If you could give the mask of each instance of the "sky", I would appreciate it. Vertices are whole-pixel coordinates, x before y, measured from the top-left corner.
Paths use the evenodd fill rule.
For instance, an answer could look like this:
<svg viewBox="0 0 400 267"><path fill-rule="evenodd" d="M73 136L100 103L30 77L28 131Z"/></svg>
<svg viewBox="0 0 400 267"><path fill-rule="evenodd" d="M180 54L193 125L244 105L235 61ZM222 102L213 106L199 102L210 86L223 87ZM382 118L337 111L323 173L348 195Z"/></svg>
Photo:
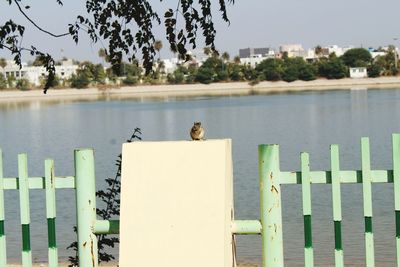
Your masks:
<svg viewBox="0 0 400 267"><path fill-rule="evenodd" d="M311 48L316 46L334 45L345 46L352 45L358 47L377 47L392 44L400 47L400 22L399 18L400 6L400 0L333 0L329 1L319 0L236 0L234 5L228 5L228 15L232 24L225 23L219 16L216 8L218 1L211 1L214 5L214 16L217 33L216 45L218 50L228 52L232 57L238 55L239 48L256 47L270 47L278 49L280 45L299 43L305 48ZM99 43L92 44L82 32L78 46L73 42L70 36L62 38L52 38L31 27L29 23L19 12L15 4L9 6L6 1L0 1L0 24L10 19L27 26L23 44L27 46L33 45L42 51L48 51L57 59L65 57L96 62L102 62L98 55L98 50L103 46ZM75 21L76 16L80 14L86 15L85 1L64 1L64 6L57 5L55 0L26 1L21 0L21 6L30 5L30 9L26 11L36 23L47 30L56 33L62 33L67 32L68 24ZM150 1L161 17L167 8L175 8L177 1L167 0L161 1ZM161 52L161 58L173 57L166 44L163 25L155 28L156 38L164 41L164 48ZM10 55L0 49L0 57L10 58ZM23 61L31 60L30 55L25 55ZM204 46L199 39L199 48Z"/></svg>

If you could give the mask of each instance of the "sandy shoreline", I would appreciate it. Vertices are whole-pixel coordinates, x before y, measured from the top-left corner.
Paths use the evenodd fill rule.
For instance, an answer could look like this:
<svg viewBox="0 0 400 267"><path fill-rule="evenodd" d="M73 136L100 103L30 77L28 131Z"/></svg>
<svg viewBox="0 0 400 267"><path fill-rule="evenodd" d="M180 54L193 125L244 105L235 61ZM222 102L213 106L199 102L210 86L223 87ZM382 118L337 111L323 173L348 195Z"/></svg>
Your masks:
<svg viewBox="0 0 400 267"><path fill-rule="evenodd" d="M273 82L263 81L253 87L246 82L215 83L207 85L203 84L162 85L148 85L129 87L113 88L104 90L100 90L96 88L78 89L50 89L45 96L41 90L21 91L0 91L0 102L15 102L37 100L45 101L50 100L89 100L112 99L134 99L157 98L180 97L203 96L218 96L241 95L264 94L269 94L291 92L311 91L364 89L396 88L400 89L400 77L382 77L378 78L349 79L331 80L320 79L312 81L297 81L289 83L283 81Z"/></svg>

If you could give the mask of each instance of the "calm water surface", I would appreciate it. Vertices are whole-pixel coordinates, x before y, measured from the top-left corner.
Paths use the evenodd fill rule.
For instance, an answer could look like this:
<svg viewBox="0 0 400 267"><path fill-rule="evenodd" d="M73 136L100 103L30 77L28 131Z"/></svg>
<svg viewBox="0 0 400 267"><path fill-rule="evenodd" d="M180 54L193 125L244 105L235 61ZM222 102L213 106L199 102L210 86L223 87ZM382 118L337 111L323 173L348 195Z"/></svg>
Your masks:
<svg viewBox="0 0 400 267"><path fill-rule="evenodd" d="M132 101L115 101L47 103L34 102L22 104L0 104L0 144L4 153L5 177L17 177L17 153L27 151L29 158L29 176L43 176L44 158L54 158L56 165L56 175L73 175L73 149L80 147L92 147L96 149L97 189L106 186L102 179L115 174L114 160L121 150L121 143L129 137L135 127L141 127L144 140L180 140L189 138L188 131L194 121L202 121L207 133L207 138L233 138L233 146L235 198L235 219L259 219L259 209L257 145L263 143L280 143L281 170L299 170L299 155L301 151L310 152L312 170L329 169L329 145L334 143L340 145L341 169L360 169L360 137L369 135L371 143L372 169L391 169L391 133L400 132L400 90L354 90L258 96L225 97ZM395 267L394 212L392 185L373 185L376 260L382 265ZM345 264L362 264L364 259L362 196L361 185L347 185L342 187L343 213L343 236ZM325 265L333 262L333 250L334 246L331 198L331 187L326 185L313 185L313 231L316 265ZM303 253L303 231L301 203L301 187L296 185L283 186L283 194L285 258L288 266L302 265ZM70 190L60 190L57 195L57 216L58 228L57 239L60 255L64 260L73 253L64 249L75 239L71 229L75 222L74 192ZM31 190L31 233L33 256L36 261L46 260L47 232L46 228L44 192ZM9 258L19 262L21 242L18 192L6 191L6 227ZM238 237L237 243L239 262L261 262L261 245L259 236Z"/></svg>

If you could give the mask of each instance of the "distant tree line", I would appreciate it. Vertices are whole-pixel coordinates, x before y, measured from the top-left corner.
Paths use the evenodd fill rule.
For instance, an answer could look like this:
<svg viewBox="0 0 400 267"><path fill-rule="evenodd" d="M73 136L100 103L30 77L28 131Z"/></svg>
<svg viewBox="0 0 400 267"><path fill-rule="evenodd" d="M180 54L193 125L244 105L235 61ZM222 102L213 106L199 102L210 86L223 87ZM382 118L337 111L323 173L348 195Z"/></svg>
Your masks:
<svg viewBox="0 0 400 267"><path fill-rule="evenodd" d="M51 87L61 87L84 88L92 86L97 87L113 86L118 85L133 86L139 84L180 84L201 83L206 84L218 82L245 81L255 84L261 81L281 81L292 82L297 80L310 81L318 78L335 79L341 79L349 76L349 67L365 67L369 77L389 76L397 75L398 71L395 61L396 56L395 49L392 45L384 56L378 56L373 59L369 51L363 48L355 48L347 51L339 58L333 53L326 57L320 56L320 50L316 49L316 59L310 62L298 57L290 59L285 52L282 58L269 58L252 67L248 64L241 64L240 58L236 57L232 60L227 52L220 55L207 48L203 51L209 56L200 67L190 60L177 66L173 72L166 74L164 62L158 59L154 65L153 72L148 75L144 75L144 71L137 62L129 63L122 62L106 69L100 64L94 64L87 61L79 63L79 69L69 80L63 80L56 76ZM0 75L0 89L9 88L16 88L24 91L33 88L26 79L17 79L12 76L6 78ZM107 54L100 49L99 56L106 62L108 61ZM40 58L36 58L30 65L41 66ZM0 58L0 67L5 68L5 60ZM162 43L157 43L158 54L162 47ZM42 83L46 82L47 78L43 76Z"/></svg>

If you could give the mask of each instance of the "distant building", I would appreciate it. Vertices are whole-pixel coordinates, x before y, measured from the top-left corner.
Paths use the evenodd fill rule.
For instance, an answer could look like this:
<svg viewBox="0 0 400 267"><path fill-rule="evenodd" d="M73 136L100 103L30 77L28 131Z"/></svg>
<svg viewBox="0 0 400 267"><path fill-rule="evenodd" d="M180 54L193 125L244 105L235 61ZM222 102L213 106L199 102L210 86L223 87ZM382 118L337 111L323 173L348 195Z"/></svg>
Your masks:
<svg viewBox="0 0 400 267"><path fill-rule="evenodd" d="M354 48L353 46L341 47L340 47L337 45L331 45L322 47L318 54L314 55L318 58L323 57L329 57L329 55L334 54L338 57L342 56L347 50ZM315 48L314 49L315 51Z"/></svg>
<svg viewBox="0 0 400 267"><path fill-rule="evenodd" d="M287 53L288 57L301 57L305 58L307 55L307 53L304 49L301 44L287 44L285 45L281 45L279 50L281 54L286 53Z"/></svg>
<svg viewBox="0 0 400 267"><path fill-rule="evenodd" d="M79 66L74 64L72 59L69 59L61 61L61 65L57 65L55 66L56 74L57 75L62 79L69 79L74 74L76 74L77 70L79 67Z"/></svg>
<svg viewBox="0 0 400 267"><path fill-rule="evenodd" d="M240 63L244 65L249 65L254 68L255 67L261 62L266 59L268 58L266 57L248 57L246 58L240 58Z"/></svg>
<svg viewBox="0 0 400 267"><path fill-rule="evenodd" d="M327 47L329 52L329 54L335 53L335 55L339 57L341 56L347 51L354 48L354 46L350 46L340 47L336 45L332 45Z"/></svg>
<svg viewBox="0 0 400 267"><path fill-rule="evenodd" d="M374 59L379 56L384 56L388 53L385 51L380 51L372 50L374 51L369 51L371 55L372 58Z"/></svg>
<svg viewBox="0 0 400 267"><path fill-rule="evenodd" d="M315 49L308 49L306 52L304 59L309 62L314 62L317 58L315 51Z"/></svg>
<svg viewBox="0 0 400 267"><path fill-rule="evenodd" d="M249 65L252 67L254 67L261 62L266 59L271 58L275 58L276 54L274 50L270 48L247 48L243 49L239 49L239 55L241 64Z"/></svg>
<svg viewBox="0 0 400 267"><path fill-rule="evenodd" d="M239 49L239 57L242 58L252 58L257 57L255 58L263 57L267 58L269 57L273 57L275 53L274 52L272 49L268 48L264 47L266 48L251 48Z"/></svg>
<svg viewBox="0 0 400 267"><path fill-rule="evenodd" d="M181 61L177 58L172 58L170 59L164 59L162 60L164 64L164 69L166 74L172 73L177 69L178 63Z"/></svg>
<svg viewBox="0 0 400 267"><path fill-rule="evenodd" d="M47 75L46 69L44 67L36 66L29 66L28 67L26 63L22 63L22 68L18 65L12 60L7 60L7 64L4 68L0 70L6 79L11 76L15 77L16 80L23 79L27 79L32 85L38 86L41 84L41 80ZM73 64L72 60L66 60L61 62L61 65L56 65L55 67L56 75L61 79L67 79L71 78L72 74L75 74L77 69L78 69L78 65Z"/></svg>
<svg viewBox="0 0 400 267"><path fill-rule="evenodd" d="M349 69L350 73L350 78L364 78L368 77L367 70L365 67L357 67L355 68L351 68Z"/></svg>

